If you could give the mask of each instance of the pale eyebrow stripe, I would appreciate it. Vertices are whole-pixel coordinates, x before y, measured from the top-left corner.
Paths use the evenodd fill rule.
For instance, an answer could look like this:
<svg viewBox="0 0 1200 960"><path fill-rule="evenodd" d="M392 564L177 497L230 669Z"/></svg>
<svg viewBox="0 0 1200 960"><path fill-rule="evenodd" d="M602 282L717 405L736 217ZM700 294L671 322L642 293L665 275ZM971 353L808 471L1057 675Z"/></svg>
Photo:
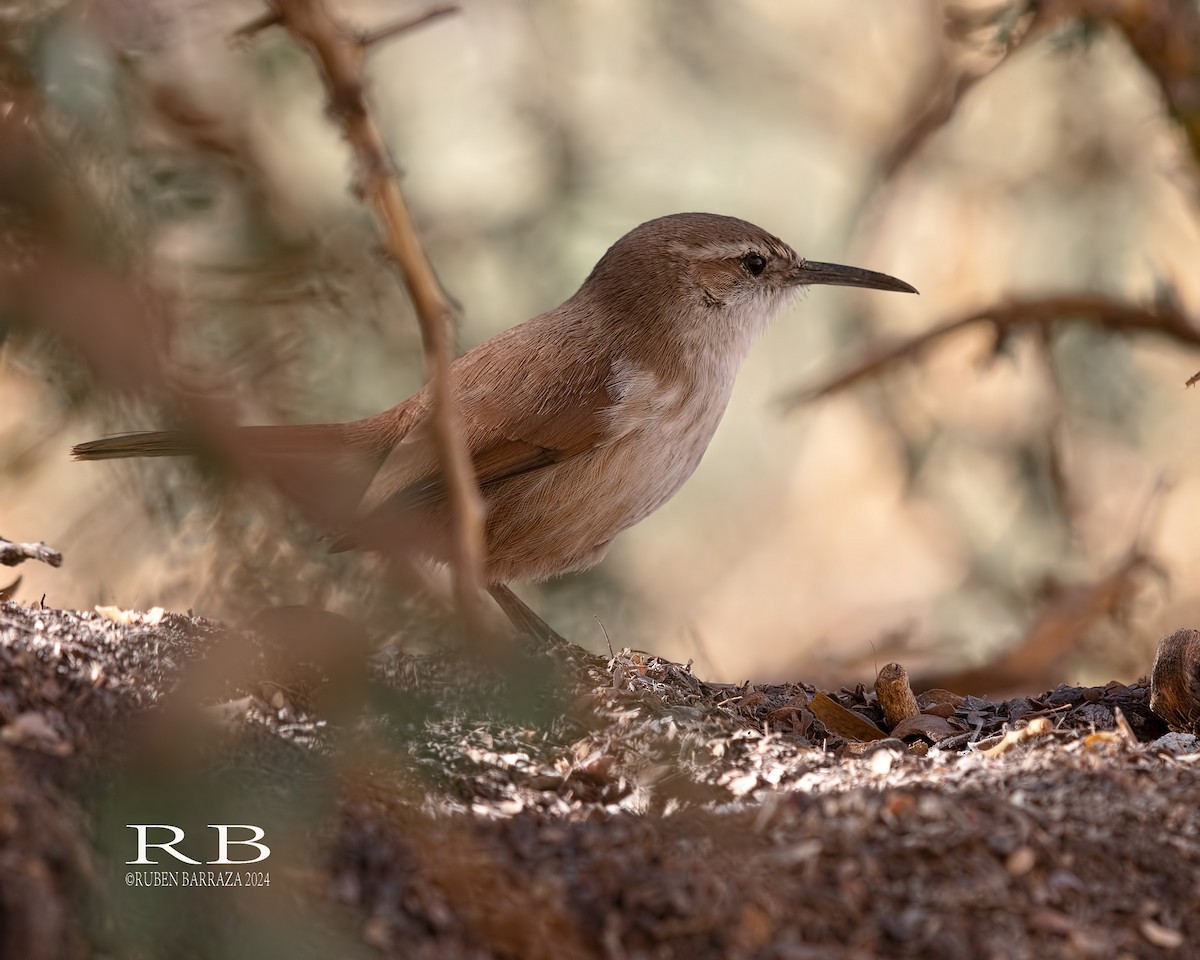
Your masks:
<svg viewBox="0 0 1200 960"><path fill-rule="evenodd" d="M765 244L757 245L743 241L732 243L687 244L677 241L669 243L669 249L673 252L683 253L706 258L731 258L743 255L759 247L770 248Z"/></svg>
<svg viewBox="0 0 1200 960"><path fill-rule="evenodd" d="M735 242L712 242L696 244L685 243L677 240L669 243L668 247L672 252L679 253L698 259L735 259L751 252L757 252L785 258L796 256L786 245L764 238L761 242L744 240Z"/></svg>

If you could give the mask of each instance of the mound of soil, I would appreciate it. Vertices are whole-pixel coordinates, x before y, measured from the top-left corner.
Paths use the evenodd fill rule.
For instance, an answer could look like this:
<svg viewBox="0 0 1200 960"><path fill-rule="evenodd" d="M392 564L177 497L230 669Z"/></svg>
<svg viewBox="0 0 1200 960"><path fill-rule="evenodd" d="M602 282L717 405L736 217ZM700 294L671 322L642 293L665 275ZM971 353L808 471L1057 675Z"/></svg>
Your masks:
<svg viewBox="0 0 1200 960"><path fill-rule="evenodd" d="M629 650L607 661L565 644L536 644L495 664L458 650L421 656L369 644L355 627L324 615L307 635L294 620L243 633L178 615L57 611L6 603L0 606L0 956L36 958L123 956L345 956L513 958L1123 957L1200 956L1200 741L1168 731L1149 709L1147 684L1068 688L1002 702L935 692L904 736L888 736L875 693L861 688L828 694L832 707L806 684L708 684L680 665ZM258 825L271 854L255 864L213 864L212 824ZM177 825L194 864L151 849L158 863L140 863L132 824ZM879 735L856 740L834 710L849 711Z"/></svg>

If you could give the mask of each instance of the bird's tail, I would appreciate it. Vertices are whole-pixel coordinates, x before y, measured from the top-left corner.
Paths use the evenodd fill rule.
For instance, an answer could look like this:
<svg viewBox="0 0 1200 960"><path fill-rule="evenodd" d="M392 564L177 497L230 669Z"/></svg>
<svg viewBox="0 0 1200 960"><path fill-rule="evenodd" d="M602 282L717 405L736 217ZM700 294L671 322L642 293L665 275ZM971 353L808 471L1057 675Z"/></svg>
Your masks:
<svg viewBox="0 0 1200 960"><path fill-rule="evenodd" d="M188 432L170 430L132 433L99 439L75 445L72 449L73 459L86 461L128 458L183 456L202 454L207 448L198 437ZM238 428L239 435L250 443L257 453L280 454L316 454L323 449L336 450L342 447L347 437L346 424L314 424L310 425L247 427Z"/></svg>
<svg viewBox="0 0 1200 960"><path fill-rule="evenodd" d="M187 434L180 431L152 431L127 434L90 441L73 446L72 457L77 460L99 460L125 458L193 455L199 452L199 445Z"/></svg>

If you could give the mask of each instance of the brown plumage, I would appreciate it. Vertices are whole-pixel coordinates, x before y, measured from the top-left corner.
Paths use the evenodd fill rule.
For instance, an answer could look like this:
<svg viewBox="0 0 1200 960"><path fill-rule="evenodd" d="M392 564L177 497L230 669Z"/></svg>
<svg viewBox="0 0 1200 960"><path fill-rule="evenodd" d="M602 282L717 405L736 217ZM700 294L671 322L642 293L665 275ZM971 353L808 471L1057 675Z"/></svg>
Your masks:
<svg viewBox="0 0 1200 960"><path fill-rule="evenodd" d="M485 505L486 575L489 584L542 579L597 563L618 533L658 509L694 471L723 414L739 367L754 340L792 293L809 284L825 283L914 292L911 286L883 274L803 260L786 244L755 225L730 217L692 213L663 217L634 228L607 251L577 293L559 307L490 338L454 362L451 372L467 447L471 453ZM428 423L429 391L423 390L389 410L348 424L242 428L257 450L272 459L342 460L354 509L348 519L348 543L370 547L373 529L403 530L433 560L446 560L450 527L446 499ZM196 452L181 434L157 431L96 440L73 448L78 459L182 455ZM385 516L402 522L390 525L375 523Z"/></svg>

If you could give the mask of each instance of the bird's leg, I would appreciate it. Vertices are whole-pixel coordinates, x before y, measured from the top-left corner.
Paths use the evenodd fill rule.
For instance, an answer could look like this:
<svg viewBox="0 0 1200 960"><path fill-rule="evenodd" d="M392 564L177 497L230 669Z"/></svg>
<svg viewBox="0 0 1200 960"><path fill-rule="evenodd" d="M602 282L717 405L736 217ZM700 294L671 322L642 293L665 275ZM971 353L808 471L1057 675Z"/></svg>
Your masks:
<svg viewBox="0 0 1200 960"><path fill-rule="evenodd" d="M564 643L568 642L507 586L502 584L495 584L487 587L488 591L495 600L514 627L520 632L526 634L535 639Z"/></svg>

